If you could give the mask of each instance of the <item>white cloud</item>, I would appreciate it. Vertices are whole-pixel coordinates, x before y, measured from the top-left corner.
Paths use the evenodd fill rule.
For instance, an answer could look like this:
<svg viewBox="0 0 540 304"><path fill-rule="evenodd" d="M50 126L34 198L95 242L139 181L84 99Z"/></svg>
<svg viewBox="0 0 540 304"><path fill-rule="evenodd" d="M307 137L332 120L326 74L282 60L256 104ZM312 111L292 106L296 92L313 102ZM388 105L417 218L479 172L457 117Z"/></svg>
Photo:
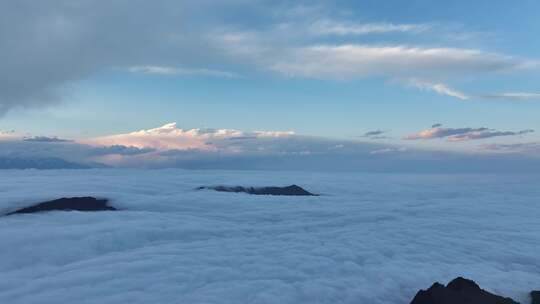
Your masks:
<svg viewBox="0 0 540 304"><path fill-rule="evenodd" d="M362 24L341 22L332 20L320 20L313 23L310 28L310 32L320 35L362 35L371 34L396 33L419 33L427 31L432 27L426 24L398 24L382 22L384 23L366 23Z"/></svg>
<svg viewBox="0 0 540 304"><path fill-rule="evenodd" d="M157 128L142 130L125 134L113 135L80 141L86 144L106 146L120 145L141 148L149 148L161 150L187 150L194 149L206 151L217 151L216 141L233 139L254 138L276 138L292 136L295 133L291 131L266 131L244 132L239 130L229 129L184 129L178 128L176 123L169 123Z"/></svg>
<svg viewBox="0 0 540 304"><path fill-rule="evenodd" d="M427 81L416 79L411 79L408 83L413 86L422 90L432 91L437 93L441 95L444 95L460 99L461 100L468 100L470 97L466 94L457 90L453 89L442 83L435 83Z"/></svg>
<svg viewBox="0 0 540 304"><path fill-rule="evenodd" d="M135 66L128 68L128 71L132 73L138 73L156 75L175 75L208 76L217 77L234 78L238 78L239 74L232 72L218 70L198 68L197 69L189 68L183 68L163 66L151 66Z"/></svg>
<svg viewBox="0 0 540 304"><path fill-rule="evenodd" d="M281 54L279 58L275 58L275 62L269 64L269 69L291 76L322 78L345 79L371 76L404 77L402 76L416 77L420 75L438 75L461 74L473 72L494 72L515 69L520 67L520 62L512 57L470 49L448 48L432 48L412 47L400 45L394 46L380 46L357 44L344 44L340 45L322 45L293 48L285 55Z"/></svg>

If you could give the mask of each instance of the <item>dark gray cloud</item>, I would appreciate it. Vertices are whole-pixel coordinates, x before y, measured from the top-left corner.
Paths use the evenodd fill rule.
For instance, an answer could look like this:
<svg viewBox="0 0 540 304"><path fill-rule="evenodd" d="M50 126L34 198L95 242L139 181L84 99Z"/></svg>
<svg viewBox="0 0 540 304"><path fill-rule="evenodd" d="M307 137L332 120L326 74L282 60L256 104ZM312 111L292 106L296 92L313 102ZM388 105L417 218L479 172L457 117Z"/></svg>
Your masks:
<svg viewBox="0 0 540 304"><path fill-rule="evenodd" d="M432 128L404 137L405 140L434 139L441 138L445 138L449 141L463 141L483 139L487 138L505 136L516 136L523 135L534 132L534 130L530 129L518 131L500 131L484 127L476 128L442 128L436 124Z"/></svg>
<svg viewBox="0 0 540 304"><path fill-rule="evenodd" d="M437 124L433 124L432 127L433 128L441 127L443 125L440 123L435 123Z"/></svg>
<svg viewBox="0 0 540 304"><path fill-rule="evenodd" d="M63 139L56 137L39 136L35 136L33 137L28 137L23 139L23 141L32 142L47 142L51 143L68 142L72 140Z"/></svg>
<svg viewBox="0 0 540 304"><path fill-rule="evenodd" d="M390 137L383 135L385 134L389 132L390 131L384 130L372 130L374 131L369 131L360 136L361 137L372 139L386 139Z"/></svg>
<svg viewBox="0 0 540 304"><path fill-rule="evenodd" d="M91 154L100 155L108 155L112 154L121 155L136 155L149 153L155 151L155 149L149 148L140 148L131 146L117 145L111 145L113 146L96 147L91 150Z"/></svg>
<svg viewBox="0 0 540 304"><path fill-rule="evenodd" d="M69 84L105 69L147 65L181 66L187 68L203 68L222 62L218 53L205 38L200 31L211 31L205 28L206 24L215 24L220 14L207 14L209 5L214 6L213 12L218 12L225 5L208 1L181 1L165 0L157 2L151 2L139 0L96 1L84 0L47 0L39 1L22 0L18 1L0 1L0 66L0 114L16 107L34 107L62 101L64 96L69 96ZM241 5L241 1L233 1L227 5L231 9Z"/></svg>
<svg viewBox="0 0 540 304"><path fill-rule="evenodd" d="M467 132L458 134L448 137L449 141L460 141L469 140L482 139L494 137L505 136L516 136L534 132L534 130L530 129L515 132L511 131L500 131L489 129L488 130L474 131Z"/></svg>
<svg viewBox="0 0 540 304"><path fill-rule="evenodd" d="M527 142L529 143L524 143L502 144L491 144L483 145L482 148L489 151L499 152L518 153L523 153L539 155L540 157L540 142Z"/></svg>

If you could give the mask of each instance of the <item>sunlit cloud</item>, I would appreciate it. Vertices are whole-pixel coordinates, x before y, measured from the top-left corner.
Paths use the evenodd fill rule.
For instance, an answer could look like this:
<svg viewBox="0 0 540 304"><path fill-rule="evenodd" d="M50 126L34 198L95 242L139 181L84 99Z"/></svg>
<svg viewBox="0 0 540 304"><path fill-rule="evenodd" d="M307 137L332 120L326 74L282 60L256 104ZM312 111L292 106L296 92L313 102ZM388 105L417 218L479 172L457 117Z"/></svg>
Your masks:
<svg viewBox="0 0 540 304"><path fill-rule="evenodd" d="M292 136L295 133L291 131L266 131L244 132L239 130L229 129L184 129L178 128L176 123L169 123L157 128L142 130L125 134L112 135L85 140L80 142L87 144L106 146L112 146L117 145L141 148L150 148L160 150L172 150L170 149L183 150L194 149L208 151L215 151L217 148L214 142L221 140L252 138L276 138Z"/></svg>

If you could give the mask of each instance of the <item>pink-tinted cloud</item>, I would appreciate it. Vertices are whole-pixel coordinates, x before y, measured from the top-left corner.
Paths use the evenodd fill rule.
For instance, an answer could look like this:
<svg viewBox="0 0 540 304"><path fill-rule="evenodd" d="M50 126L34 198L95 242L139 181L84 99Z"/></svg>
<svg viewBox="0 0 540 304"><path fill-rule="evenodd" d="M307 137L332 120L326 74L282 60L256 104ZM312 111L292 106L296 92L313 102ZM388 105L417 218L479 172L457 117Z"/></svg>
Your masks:
<svg viewBox="0 0 540 304"><path fill-rule="evenodd" d="M149 148L159 150L190 150L215 151L218 149L215 143L224 140L248 138L274 138L291 136L295 132L287 131L263 131L247 132L231 129L184 129L178 128L176 123L170 123L156 128L128 133L101 137L80 141L82 143L100 146L110 146L117 145L141 148Z"/></svg>

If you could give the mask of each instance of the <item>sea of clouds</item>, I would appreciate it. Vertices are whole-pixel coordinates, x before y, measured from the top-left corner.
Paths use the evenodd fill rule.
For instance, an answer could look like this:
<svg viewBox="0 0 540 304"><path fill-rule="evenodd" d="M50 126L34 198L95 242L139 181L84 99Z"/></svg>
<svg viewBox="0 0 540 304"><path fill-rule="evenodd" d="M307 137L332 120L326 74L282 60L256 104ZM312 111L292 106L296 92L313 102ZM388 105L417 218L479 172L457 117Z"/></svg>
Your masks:
<svg viewBox="0 0 540 304"><path fill-rule="evenodd" d="M65 196L93 196L111 198L111 204L122 210L115 212L54 212L0 217L0 303L334 303L408 303L419 289L429 287L435 280L444 283L457 276L471 277L487 290L528 303L528 292L540 288L540 175L432 175L241 171L133 170L90 170L0 170L0 213L6 213L33 203ZM323 195L316 197L272 197L193 190L198 186L223 184L253 186L294 184Z"/></svg>

